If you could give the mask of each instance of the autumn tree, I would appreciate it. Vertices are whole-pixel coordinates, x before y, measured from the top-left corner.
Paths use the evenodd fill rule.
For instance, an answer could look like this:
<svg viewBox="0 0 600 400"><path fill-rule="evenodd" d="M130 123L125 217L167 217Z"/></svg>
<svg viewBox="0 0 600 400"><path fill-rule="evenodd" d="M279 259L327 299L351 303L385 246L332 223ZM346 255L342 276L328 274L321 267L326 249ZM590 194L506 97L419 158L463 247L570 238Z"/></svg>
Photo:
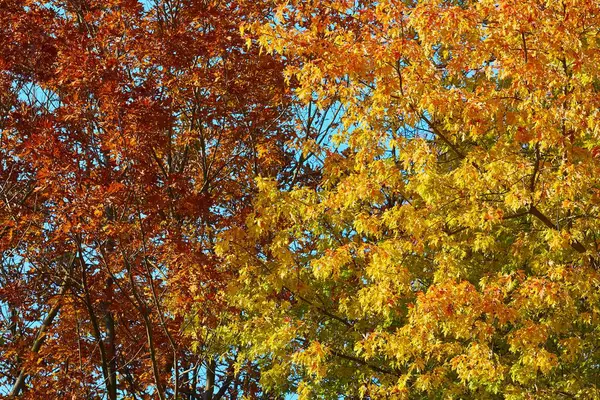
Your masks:
<svg viewBox="0 0 600 400"><path fill-rule="evenodd" d="M255 45L291 60L286 72L289 81L298 83L295 96L324 108L338 102L344 112L337 132L309 150L322 161L322 177L317 187L286 187L272 179L259 179L260 193L244 227L222 231L217 247L230 269L238 271L238 278L227 288L231 302L244 311L222 334L243 344L237 358L261 363L261 383L274 392L298 392L301 398L437 399L592 399L600 397L600 263L599 246L600 134L597 121L600 102L600 3L590 0L471 0L295 1L280 1L273 19L244 23L244 32Z"/></svg>
<svg viewBox="0 0 600 400"><path fill-rule="evenodd" d="M255 362L246 362L234 371L235 348L217 341L214 332L228 312L239 312L223 302L223 287L232 274L220 266L212 248L218 233L243 222L255 189L254 178L259 175L299 182L310 169L297 159L294 147L298 141L292 118L294 107L289 86L284 83L282 58L248 47L238 25L263 21L271 13L268 2L195 0L115 1L78 0L52 1L0 0L0 335L0 395L19 398L144 399L214 399L261 395ZM184 334L194 325L194 335Z"/></svg>

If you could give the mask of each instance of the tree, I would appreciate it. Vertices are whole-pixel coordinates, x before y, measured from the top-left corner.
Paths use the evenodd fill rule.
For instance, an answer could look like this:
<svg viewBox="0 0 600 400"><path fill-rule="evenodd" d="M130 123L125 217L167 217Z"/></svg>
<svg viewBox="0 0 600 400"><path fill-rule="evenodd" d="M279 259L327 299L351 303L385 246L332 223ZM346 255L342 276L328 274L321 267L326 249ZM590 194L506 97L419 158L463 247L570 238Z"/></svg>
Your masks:
<svg viewBox="0 0 600 400"><path fill-rule="evenodd" d="M284 81L282 58L246 48L238 24L263 20L270 12L268 2L167 0L154 2L85 0L49 1L8 0L0 2L0 190L2 201L0 216L0 395L19 398L196 399L238 398L241 394L261 393L254 364L247 363L233 374L234 353L216 359L231 347L216 347L213 332L230 309L223 301L222 289L232 274L220 268L212 247L218 233L243 221L255 189L254 176L290 177L293 154L288 144L294 141L291 94ZM194 341L187 333L192 323L196 327Z"/></svg>
<svg viewBox="0 0 600 400"><path fill-rule="evenodd" d="M600 344L599 201L600 176L598 114L600 102L600 9L597 1L557 1L469 0L299 1L280 1L274 19L245 24L245 31L257 36L265 50L289 59L288 80L298 82L297 97L323 106L339 101L344 111L339 131L312 151L323 159L322 179L317 187L283 187L272 179L259 179L260 193L244 227L227 230L219 235L218 252L239 276L229 289L232 304L244 310L228 329L229 337L241 341L240 359L261 360L261 383L275 392L297 391L304 398L423 398L590 399L600 397Z"/></svg>

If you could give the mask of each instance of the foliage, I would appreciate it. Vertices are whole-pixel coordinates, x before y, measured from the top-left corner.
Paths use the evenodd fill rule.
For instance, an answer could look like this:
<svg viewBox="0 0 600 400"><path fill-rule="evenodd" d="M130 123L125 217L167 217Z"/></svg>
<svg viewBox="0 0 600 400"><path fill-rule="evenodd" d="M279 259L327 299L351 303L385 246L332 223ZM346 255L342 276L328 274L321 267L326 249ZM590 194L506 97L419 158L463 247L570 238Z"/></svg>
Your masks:
<svg viewBox="0 0 600 400"><path fill-rule="evenodd" d="M600 103L600 4L594 0L271 0L267 1L149 0L4 0L0 6L0 396L28 398L145 399L278 399L293 391L301 398L394 399L591 399L600 398L600 237L600 133L597 122Z"/></svg>
<svg viewBox="0 0 600 400"><path fill-rule="evenodd" d="M600 365L600 262L598 251L600 174L598 112L600 104L600 4L589 0L478 0L279 1L274 19L243 24L242 31L270 52L288 59L287 80L298 83L297 97L323 107L338 102L344 111L338 133L313 150L323 162L319 186L286 188L272 179L259 179L260 193L244 226L221 233L217 248L228 268L240 273L227 292L233 304L245 310L228 327L229 338L242 341L238 360L261 360L261 382L273 391L297 391L301 398L391 398L522 399L599 398Z"/></svg>
<svg viewBox="0 0 600 400"><path fill-rule="evenodd" d="M0 276L0 394L32 399L69 397L75 399L230 398L261 393L253 363L248 363L234 375L234 357L215 345L214 332L227 308L220 293L231 274L219 269L212 247L217 233L242 222L255 188L254 179L258 174L290 179L294 154L287 143L294 140L291 93L284 81L282 59L247 47L239 31L239 23L257 21L269 14L268 3L172 0L150 2L90 0L46 1L9 0L0 2ZM207 335L186 335L191 325Z"/></svg>

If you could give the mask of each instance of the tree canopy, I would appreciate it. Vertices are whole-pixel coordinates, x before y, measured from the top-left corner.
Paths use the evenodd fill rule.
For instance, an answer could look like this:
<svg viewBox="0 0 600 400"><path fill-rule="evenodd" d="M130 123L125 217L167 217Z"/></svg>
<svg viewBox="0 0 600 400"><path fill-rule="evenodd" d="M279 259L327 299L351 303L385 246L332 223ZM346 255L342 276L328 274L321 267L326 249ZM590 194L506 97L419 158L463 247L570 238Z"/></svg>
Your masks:
<svg viewBox="0 0 600 400"><path fill-rule="evenodd" d="M598 222L599 205L598 112L600 89L598 78L600 7L595 1L339 1L281 2L272 21L244 25L268 51L295 61L285 72L298 83L297 97L324 105L339 101L344 110L339 131L320 151L323 176L317 188L284 189L272 179L260 180L260 194L245 226L222 234L218 251L239 274L233 299L246 311L230 328L241 336L249 360L267 354L262 372L264 383L282 390L297 389L302 398L335 398L341 394L357 398L493 398L522 399L597 398L600 372Z"/></svg>
<svg viewBox="0 0 600 400"><path fill-rule="evenodd" d="M595 399L600 397L600 73L600 4L595 0L268 0L43 1L6 0L0 8L0 396L25 398L148 399L282 399L291 392L304 399Z"/></svg>

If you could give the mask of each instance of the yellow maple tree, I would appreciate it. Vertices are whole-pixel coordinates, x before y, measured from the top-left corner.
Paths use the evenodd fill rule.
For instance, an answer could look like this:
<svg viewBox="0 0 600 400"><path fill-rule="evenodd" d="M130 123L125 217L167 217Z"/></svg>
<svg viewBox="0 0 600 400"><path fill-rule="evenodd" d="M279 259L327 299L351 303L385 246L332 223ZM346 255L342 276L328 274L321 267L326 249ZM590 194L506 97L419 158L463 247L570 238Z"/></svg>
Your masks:
<svg viewBox="0 0 600 400"><path fill-rule="evenodd" d="M226 330L226 337L244 344L238 359L262 360L262 384L274 391L297 391L302 398L443 399L591 399L600 397L600 262L599 255L600 131L597 123L600 103L600 3L594 0L443 0L319 1L279 1L271 22L242 26L251 44L289 59L288 80L298 83L297 98L325 107L336 102L343 109L338 132L312 151L322 160L322 178L318 186L283 187L272 180L261 180L259 197L245 227L224 231L217 248L227 267L239 272L229 298L242 311Z"/></svg>

